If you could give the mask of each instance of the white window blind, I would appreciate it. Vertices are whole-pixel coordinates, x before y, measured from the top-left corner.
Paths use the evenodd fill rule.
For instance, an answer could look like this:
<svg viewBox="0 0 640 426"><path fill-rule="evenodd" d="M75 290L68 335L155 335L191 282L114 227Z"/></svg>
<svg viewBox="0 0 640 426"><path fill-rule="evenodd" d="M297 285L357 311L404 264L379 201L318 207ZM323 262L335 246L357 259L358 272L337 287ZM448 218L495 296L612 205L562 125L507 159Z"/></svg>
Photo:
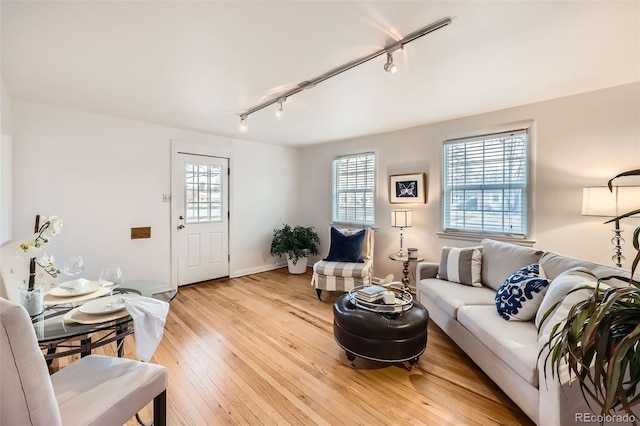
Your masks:
<svg viewBox="0 0 640 426"><path fill-rule="evenodd" d="M375 153L369 152L334 158L332 169L332 194L333 198L332 215L332 222L337 223L355 225L366 225L373 226L375 222L375 189L376 185L375 160Z"/></svg>
<svg viewBox="0 0 640 426"><path fill-rule="evenodd" d="M444 207L444 231L496 233L520 236L526 236L527 226L528 147L528 135L526 129L509 132L445 141L443 165Z"/></svg>

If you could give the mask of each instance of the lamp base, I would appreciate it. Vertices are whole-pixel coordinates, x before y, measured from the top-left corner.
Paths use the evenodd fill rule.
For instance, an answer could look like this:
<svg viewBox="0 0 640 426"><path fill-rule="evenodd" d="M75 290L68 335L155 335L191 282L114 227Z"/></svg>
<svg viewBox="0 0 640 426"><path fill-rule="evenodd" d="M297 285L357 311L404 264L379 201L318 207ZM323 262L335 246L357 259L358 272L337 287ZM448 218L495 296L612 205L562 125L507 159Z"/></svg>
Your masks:
<svg viewBox="0 0 640 426"><path fill-rule="evenodd" d="M613 252L614 250L614 255L612 256L612 260L616 265L617 267L621 267L626 260L622 253L622 247L625 243L624 237L623 239L621 235L622 231L619 227L618 223L616 221L616 228L612 230L614 233L614 237L610 240L614 247Z"/></svg>
<svg viewBox="0 0 640 426"><path fill-rule="evenodd" d="M398 252L397 251L397 256L402 257L406 256L403 248L403 227L400 227L400 248Z"/></svg>

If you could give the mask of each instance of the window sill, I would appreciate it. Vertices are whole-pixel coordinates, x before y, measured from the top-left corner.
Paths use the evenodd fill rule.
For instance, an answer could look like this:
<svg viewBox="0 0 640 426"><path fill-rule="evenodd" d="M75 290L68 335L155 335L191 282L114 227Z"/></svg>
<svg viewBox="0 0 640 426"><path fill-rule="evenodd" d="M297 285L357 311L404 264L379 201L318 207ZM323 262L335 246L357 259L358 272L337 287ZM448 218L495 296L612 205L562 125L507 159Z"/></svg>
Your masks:
<svg viewBox="0 0 640 426"><path fill-rule="evenodd" d="M331 222L330 225L336 228L345 229L358 229L371 228L375 231L379 229L380 228L374 225L368 225L339 222Z"/></svg>
<svg viewBox="0 0 640 426"><path fill-rule="evenodd" d="M527 239L525 237L511 236L504 234L477 233L467 232L437 232L438 237L442 239L447 239L460 240L474 242L479 242L484 239L488 238L499 241L511 243L523 246L532 247L536 241Z"/></svg>

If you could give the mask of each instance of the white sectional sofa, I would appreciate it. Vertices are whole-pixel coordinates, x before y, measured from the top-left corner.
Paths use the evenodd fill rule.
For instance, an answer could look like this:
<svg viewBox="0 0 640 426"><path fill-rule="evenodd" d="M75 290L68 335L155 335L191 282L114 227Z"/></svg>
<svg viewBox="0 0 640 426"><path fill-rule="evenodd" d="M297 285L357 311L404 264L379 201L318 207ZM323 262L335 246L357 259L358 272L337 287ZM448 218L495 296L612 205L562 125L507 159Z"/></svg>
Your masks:
<svg viewBox="0 0 640 426"><path fill-rule="evenodd" d="M428 310L431 318L536 424L546 426L562 426L574 424L597 424L584 421L591 412L583 400L578 385L568 386L568 378L565 370L560 378L552 378L551 373L544 374L545 362L537 357L544 343L548 340L549 328L541 329L540 337L534 321L507 321L498 314L495 299L497 290L508 277L521 268L537 262L550 282L549 292L554 283L553 279L565 271L577 267L584 267L599 278L614 275L626 275L623 270L534 249L491 240L482 240L481 275L482 286L476 287L443 280L437 278L439 263L419 262L416 274L417 298ZM568 312L568 308L589 291L583 290L566 298L555 314ZM612 424L621 424L618 417Z"/></svg>

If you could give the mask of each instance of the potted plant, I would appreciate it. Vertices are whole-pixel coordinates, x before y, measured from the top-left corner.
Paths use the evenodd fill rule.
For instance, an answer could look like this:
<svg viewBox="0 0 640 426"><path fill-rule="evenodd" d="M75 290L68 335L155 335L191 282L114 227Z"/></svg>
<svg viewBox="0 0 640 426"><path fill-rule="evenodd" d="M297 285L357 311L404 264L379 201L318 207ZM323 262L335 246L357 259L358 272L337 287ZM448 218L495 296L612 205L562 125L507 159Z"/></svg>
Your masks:
<svg viewBox="0 0 640 426"><path fill-rule="evenodd" d="M308 227L296 226L293 228L287 224L283 224L282 229L274 229L273 238L271 243L270 254L273 256L279 256L287 254L289 272L293 274L301 274L306 272L307 264L307 259L310 254L319 255L318 246L319 238L313 227Z"/></svg>
<svg viewBox="0 0 640 426"><path fill-rule="evenodd" d="M53 256L48 256L44 251L49 245L52 238L61 232L63 221L59 218L55 216L43 217L41 222L41 216L36 214L34 230L34 234L31 239L20 241L16 256L21 259L29 259L29 274L27 284L19 288L19 303L25 307L30 316L34 316L40 314L44 308L43 301L45 289L42 283L36 283L36 263L40 266L50 275L55 278L59 275L60 271L55 265Z"/></svg>
<svg viewBox="0 0 640 426"><path fill-rule="evenodd" d="M631 274L628 287L612 287L605 289L599 286L601 282L611 278L626 279L622 277L608 277L598 280L596 287L588 298L575 304L570 310L565 323L556 324L552 330L549 340L542 349L549 349L545 362L551 362L552 375L559 376L560 365L566 364L571 380L577 381L585 401L589 402L589 397L599 406L601 415L613 414L616 410L624 410L628 415L633 415L631 409L640 403L640 392L637 387L640 383L640 283L632 278L640 260L639 227L633 233L633 246L638 251L632 263ZM624 172L609 180L608 185L612 191L612 181L623 176L640 176L640 169ZM640 214L640 208L621 215L604 223ZM545 319L555 309L554 305L545 314ZM579 291L589 287L579 287L572 291Z"/></svg>

